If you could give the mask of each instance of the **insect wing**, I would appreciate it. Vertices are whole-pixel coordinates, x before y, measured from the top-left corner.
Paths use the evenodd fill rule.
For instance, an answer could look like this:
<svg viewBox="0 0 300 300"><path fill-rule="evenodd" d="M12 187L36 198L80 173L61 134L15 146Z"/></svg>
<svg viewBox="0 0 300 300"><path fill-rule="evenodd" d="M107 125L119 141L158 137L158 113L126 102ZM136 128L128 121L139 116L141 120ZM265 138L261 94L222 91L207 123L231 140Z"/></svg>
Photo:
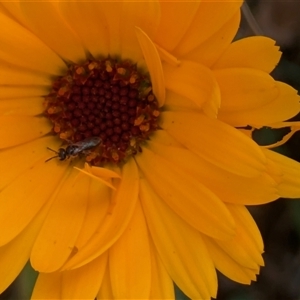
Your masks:
<svg viewBox="0 0 300 300"><path fill-rule="evenodd" d="M80 141L76 143L72 144L72 148L73 146L74 148L72 155L75 155L80 153L86 150L88 150L99 145L101 143L101 139L98 137L91 137L81 141Z"/></svg>

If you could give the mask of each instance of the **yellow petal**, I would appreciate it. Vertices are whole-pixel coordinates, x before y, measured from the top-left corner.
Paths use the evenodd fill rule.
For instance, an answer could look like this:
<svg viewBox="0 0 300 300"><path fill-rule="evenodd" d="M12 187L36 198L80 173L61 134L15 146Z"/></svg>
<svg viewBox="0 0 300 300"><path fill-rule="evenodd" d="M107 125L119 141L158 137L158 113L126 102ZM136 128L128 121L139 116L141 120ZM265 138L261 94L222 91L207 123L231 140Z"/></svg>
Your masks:
<svg viewBox="0 0 300 300"><path fill-rule="evenodd" d="M181 112L165 112L161 113L162 121L161 127L192 151L201 157L217 166L235 174L246 177L252 177L259 176L265 168L266 159L261 150L253 141L237 130L226 124L214 119L209 118L202 114Z"/></svg>
<svg viewBox="0 0 300 300"><path fill-rule="evenodd" d="M137 27L136 32L137 38L147 65L148 70L150 74L152 86L153 88L153 92L157 99L160 107L164 106L165 98L165 84L163 71L159 55L157 49L153 43L143 30Z"/></svg>
<svg viewBox="0 0 300 300"><path fill-rule="evenodd" d="M256 280L257 269L251 269L244 267L239 264L227 253L219 245L215 244L213 240L206 237L203 237L215 266L219 271L227 277L234 281L244 284L250 284L252 280Z"/></svg>
<svg viewBox="0 0 300 300"><path fill-rule="evenodd" d="M189 28L197 12L200 2L201 1L186 2L162 1L160 2L161 10L161 21L154 41L161 47L168 51L172 51L180 42L186 32ZM180 18L177 17L180 16Z"/></svg>
<svg viewBox="0 0 300 300"><path fill-rule="evenodd" d="M238 1L200 1L199 0L200 4L195 15L190 14L190 17L193 17L193 20L191 24L184 24L185 26L190 25L186 31L183 38L180 42L177 47L174 51L177 56L183 56L187 54L193 50L204 42L209 39L221 29L222 29L227 22L238 12L239 12L242 1L240 0ZM218 48L222 48L222 43L226 42L220 38ZM174 24L178 24L178 26L183 25L180 23L178 23L178 20L174 20ZM169 8L172 12L174 3L171 3ZM237 31L238 27L234 26L235 31ZM182 6L185 4L186 7L186 3L182 2ZM184 18L182 22L186 21Z"/></svg>
<svg viewBox="0 0 300 300"><path fill-rule="evenodd" d="M29 69L24 69L2 61L0 71L0 82L1 86L9 86L13 85L16 86L23 85L44 86L48 88L50 87L52 82L49 75L37 71L33 71Z"/></svg>
<svg viewBox="0 0 300 300"><path fill-rule="evenodd" d="M205 186L216 194L222 201L236 204L255 205L269 202L279 198L276 181L267 173L261 173L261 176L250 178L244 177L231 173L212 164L201 158L189 150L179 147L175 147L171 145L164 146L156 133L153 140L149 145L150 149L183 170L184 170L197 179ZM169 138L165 133L162 137L164 138L164 142Z"/></svg>
<svg viewBox="0 0 300 300"><path fill-rule="evenodd" d="M36 281L33 292L31 298L33 300L49 299L50 300L57 299L61 299L61 285L62 273L60 272L56 272L52 273L39 273L39 275Z"/></svg>
<svg viewBox="0 0 300 300"><path fill-rule="evenodd" d="M247 268L254 269L258 269L259 267L264 265L264 263L261 255L263 251L263 244L261 236L259 231L252 217L245 207L237 205L226 205L233 216L236 223L236 233L235 237L230 240L226 241L222 241L214 240L217 245L227 253L238 263L243 266Z"/></svg>
<svg viewBox="0 0 300 300"><path fill-rule="evenodd" d="M75 30L85 48L95 57L99 57L99 55L105 56L109 54L109 34L108 25L102 3L97 2L85 1L76 1L68 2L64 1L59 4L64 18L68 23L73 30ZM116 3L117 7L119 5Z"/></svg>
<svg viewBox="0 0 300 300"><path fill-rule="evenodd" d="M230 111L247 110L263 106L269 103L278 96L279 90L274 79L263 71L247 68L227 68L225 69L215 70L214 74L220 87L222 98L221 110Z"/></svg>
<svg viewBox="0 0 300 300"><path fill-rule="evenodd" d="M112 291L111 284L110 275L108 267L107 266L103 279L101 286L101 287L97 296L97 299L105 299L109 300L110 299L114 299L114 297Z"/></svg>
<svg viewBox="0 0 300 300"><path fill-rule="evenodd" d="M50 210L32 250L31 257L32 266L37 270L41 272L52 272L58 270L67 259L74 249L74 246L77 239L85 216L87 204L88 189L90 178L85 176L77 177L78 175L77 171L70 169L67 177L63 180L62 184L55 193L54 200Z"/></svg>
<svg viewBox="0 0 300 300"><path fill-rule="evenodd" d="M14 20L0 13L0 22L2 26L0 34L1 45L0 54L0 58L1 60L18 66L24 68L40 71L44 73L56 75L60 73L62 68L66 68L64 62L57 55L30 32ZM22 48L20 52L20 45L22 45ZM21 84L22 80L18 83Z"/></svg>
<svg viewBox="0 0 300 300"><path fill-rule="evenodd" d="M1 167L5 172L5 176L0 176L0 189L2 189L9 184L15 179L26 171L31 168L33 164L42 159L46 159L45 155L47 150L46 147L52 145L58 146L60 143L54 141L54 137L42 137L44 138L37 139L31 142L27 143L0 151L0 155Z"/></svg>
<svg viewBox="0 0 300 300"><path fill-rule="evenodd" d="M214 77L212 72L207 68L197 63L190 61L183 61L178 67L174 67L166 64L164 64L163 68L165 79L166 88L172 91L193 101L201 109L205 103L214 103L217 111L221 100L220 97L220 93L217 82ZM172 100L171 98L169 104Z"/></svg>
<svg viewBox="0 0 300 300"><path fill-rule="evenodd" d="M217 280L214 266L204 243L199 232L192 228L168 207L153 191L144 179L140 181L142 204L153 241L163 263L171 277L177 285L188 297L196 299L209 299L216 296Z"/></svg>
<svg viewBox="0 0 300 300"><path fill-rule="evenodd" d="M198 230L208 235L218 239L228 239L234 235L234 223L224 204L210 191L188 173L174 165L144 147L142 155L136 156L137 163L143 174L157 195L168 204L168 206L176 212L183 220ZM214 224L214 226L209 226L209 224Z"/></svg>
<svg viewBox="0 0 300 300"><path fill-rule="evenodd" d="M25 0L20 3L21 8L26 26L49 47L61 57L64 59L75 62L86 57L80 41L61 16L58 10L58 3L50 1L36 2L29 2Z"/></svg>
<svg viewBox="0 0 300 300"><path fill-rule="evenodd" d="M64 271L62 276L61 299L77 299L94 300L100 288L104 274L106 270L108 256L106 252L91 262L79 268L69 271ZM46 296L46 294L42 299Z"/></svg>
<svg viewBox="0 0 300 300"><path fill-rule="evenodd" d="M271 102L257 108L247 110L233 111L227 111L220 109L218 117L223 121L232 125L233 126L238 127L250 125L254 125L256 127L268 126L272 127L272 123L276 123L281 121L286 120L294 116L299 112L300 108L299 102L300 98L297 94L297 91L290 86L284 83L276 82L276 85L278 89L278 93L276 97L273 98Z"/></svg>
<svg viewBox="0 0 300 300"><path fill-rule="evenodd" d="M44 109L43 103L43 99L39 97L33 97L29 99L1 99L0 102L0 115L25 115L32 116L37 115L43 113Z"/></svg>
<svg viewBox="0 0 300 300"><path fill-rule="evenodd" d="M153 244L152 240L150 240L151 267L151 284L150 299L174 299L175 297L173 281L172 280L161 260Z"/></svg>
<svg viewBox="0 0 300 300"><path fill-rule="evenodd" d="M280 168L282 173L281 180L277 187L281 197L292 198L300 198L300 164L297 162L287 157L273 151L267 149L263 149L266 156Z"/></svg>
<svg viewBox="0 0 300 300"><path fill-rule="evenodd" d="M38 233L46 215L49 209L49 205L46 205L42 210L22 232L15 238L9 243L4 246L0 247L0 279L1 277L0 286L0 293L2 293L15 279L21 271L29 258L31 249L35 239Z"/></svg>
<svg viewBox="0 0 300 300"><path fill-rule="evenodd" d="M27 85L29 86L23 86L19 85L20 83L18 85L14 86L1 86L1 90L0 99L24 98L37 97L39 97L49 93L49 86L33 86Z"/></svg>
<svg viewBox="0 0 300 300"><path fill-rule="evenodd" d="M132 216L138 197L138 173L136 165L133 158L126 163L122 169L122 178L117 186L116 191L111 200L111 206L109 212L108 210L104 220L93 237L89 241L81 250L69 260L63 268L67 270L81 266L89 262L100 255L110 247L119 238L126 228Z"/></svg>
<svg viewBox="0 0 300 300"><path fill-rule="evenodd" d="M151 265L150 250L148 236L149 235L143 212L140 203L138 202L132 217L132 218L123 234L109 250L109 265L112 289L115 299L148 299L150 294L151 274Z"/></svg>
<svg viewBox="0 0 300 300"><path fill-rule="evenodd" d="M0 238L0 244L2 245L8 242L21 232L28 224L45 204L49 199L59 183L65 171L65 167L59 167L55 165L45 165L45 157L36 161L35 160L30 163L27 170L22 173L13 181L0 192L0 221L7 226L3 229ZM51 173L51 177L47 176Z"/></svg>
<svg viewBox="0 0 300 300"><path fill-rule="evenodd" d="M48 133L51 129L49 122L46 118L40 117L22 116L4 115L0 117L0 149L11 147L17 145L28 142L41 137Z"/></svg>
<svg viewBox="0 0 300 300"><path fill-rule="evenodd" d="M236 34L237 29L240 23L240 11L238 11L229 19L230 20L223 25L217 32L212 35L206 40L204 41L196 48L182 57L180 58L197 62L202 64L210 68L220 56L225 51L232 41ZM238 3L236 2L231 2L227 1L227 3ZM206 15L211 17L210 12ZM216 4L220 4L220 2L216 2ZM203 34L199 34L200 38Z"/></svg>
<svg viewBox="0 0 300 300"><path fill-rule="evenodd" d="M249 68L261 70L269 74L274 68L280 59L281 53L278 46L275 46L275 41L267 37L259 36L255 36L241 39L231 43L215 64L213 65L213 69L234 68Z"/></svg>
<svg viewBox="0 0 300 300"><path fill-rule="evenodd" d="M91 180L88 192L88 198L87 209L83 224L82 224L80 232L75 245L76 249L80 249L86 244L96 231L104 220L107 214L109 208L111 197L111 190L105 185L95 180Z"/></svg>

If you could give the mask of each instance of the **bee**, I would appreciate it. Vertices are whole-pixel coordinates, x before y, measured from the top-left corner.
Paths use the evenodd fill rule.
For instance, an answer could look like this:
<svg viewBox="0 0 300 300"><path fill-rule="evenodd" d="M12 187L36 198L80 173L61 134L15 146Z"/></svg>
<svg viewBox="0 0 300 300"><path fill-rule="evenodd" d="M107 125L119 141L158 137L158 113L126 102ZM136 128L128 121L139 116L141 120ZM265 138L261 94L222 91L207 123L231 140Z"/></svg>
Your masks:
<svg viewBox="0 0 300 300"><path fill-rule="evenodd" d="M48 147L46 148L58 154L46 160L45 162L47 162L53 159L54 158L58 157L60 161L63 161L70 158L71 157L75 157L85 152L86 151L91 149L97 146L102 142L101 138L97 137L90 137L76 143L72 143L65 148L60 148L56 151Z"/></svg>

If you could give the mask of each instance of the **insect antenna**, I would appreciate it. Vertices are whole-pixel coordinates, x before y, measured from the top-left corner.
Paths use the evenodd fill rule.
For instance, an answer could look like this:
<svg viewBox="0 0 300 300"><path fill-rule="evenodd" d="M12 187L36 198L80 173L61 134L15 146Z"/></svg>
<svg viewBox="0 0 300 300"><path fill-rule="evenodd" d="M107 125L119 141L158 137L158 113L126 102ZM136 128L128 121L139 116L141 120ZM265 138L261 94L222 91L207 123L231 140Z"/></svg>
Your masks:
<svg viewBox="0 0 300 300"><path fill-rule="evenodd" d="M59 157L59 155L57 155L55 156L51 157L48 159L44 161L47 162L53 159L54 158ZM55 153L58 154L58 152L48 147L46 148L49 150L50 150Z"/></svg>

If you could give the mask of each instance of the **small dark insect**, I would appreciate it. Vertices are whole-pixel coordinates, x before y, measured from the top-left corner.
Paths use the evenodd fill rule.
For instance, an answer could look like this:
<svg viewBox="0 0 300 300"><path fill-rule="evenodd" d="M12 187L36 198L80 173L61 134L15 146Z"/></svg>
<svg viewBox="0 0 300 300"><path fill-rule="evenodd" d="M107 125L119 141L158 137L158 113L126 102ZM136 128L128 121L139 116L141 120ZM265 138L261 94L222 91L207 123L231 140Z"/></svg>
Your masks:
<svg viewBox="0 0 300 300"><path fill-rule="evenodd" d="M48 147L46 148L58 154L46 160L45 162L47 162L53 159L54 158L58 157L60 161L66 160L67 159L71 157L75 157L80 154L85 152L85 151L97 146L102 142L101 138L97 137L90 137L78 142L70 144L65 148L60 148L56 151Z"/></svg>

